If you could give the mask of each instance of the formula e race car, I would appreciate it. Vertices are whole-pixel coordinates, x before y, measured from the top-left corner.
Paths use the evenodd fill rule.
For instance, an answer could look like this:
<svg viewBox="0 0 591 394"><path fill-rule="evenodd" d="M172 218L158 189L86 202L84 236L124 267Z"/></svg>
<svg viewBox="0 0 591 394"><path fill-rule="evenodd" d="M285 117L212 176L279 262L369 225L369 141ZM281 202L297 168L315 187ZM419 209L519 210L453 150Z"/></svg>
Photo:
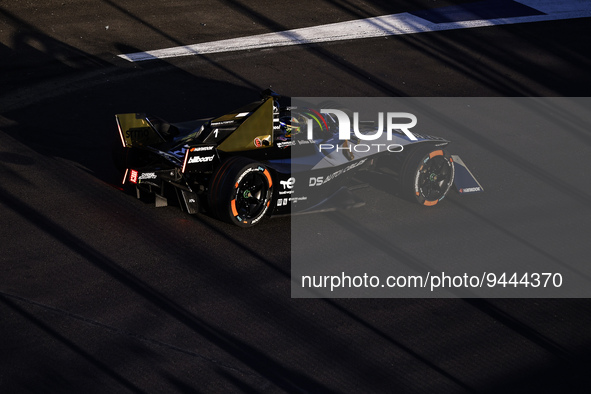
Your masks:
<svg viewBox="0 0 591 394"><path fill-rule="evenodd" d="M138 199L147 196L154 199L156 206L164 206L173 201L190 214L205 212L222 220L243 227L254 226L265 216L333 210L363 205L349 189L356 184L352 179L361 171L387 167L404 198L432 207L444 198L454 183L461 194L484 190L458 156L451 155L444 149L450 142L441 138L413 133L403 127L383 134L372 124L357 125L352 129L346 109L337 109L336 103L326 103L318 109L280 106L280 96L269 90L261 92L262 99L219 117L172 124L156 117L137 113L116 115L120 141L114 151L114 160L123 177L123 185L135 190Z"/></svg>

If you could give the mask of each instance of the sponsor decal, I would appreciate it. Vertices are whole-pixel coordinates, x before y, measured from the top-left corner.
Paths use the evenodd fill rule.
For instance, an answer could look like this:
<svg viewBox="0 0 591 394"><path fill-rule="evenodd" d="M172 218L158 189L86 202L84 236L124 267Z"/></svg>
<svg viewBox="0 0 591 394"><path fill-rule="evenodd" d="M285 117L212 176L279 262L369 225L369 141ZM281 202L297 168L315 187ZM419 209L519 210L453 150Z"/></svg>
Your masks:
<svg viewBox="0 0 591 394"><path fill-rule="evenodd" d="M367 159L363 159L344 168L334 172L328 175L329 176L311 177L309 180L309 187L320 186L336 178L346 172L361 165L367 161Z"/></svg>
<svg viewBox="0 0 591 394"><path fill-rule="evenodd" d="M211 162L212 162L215 156L216 155L211 155L213 156L203 156L205 157L199 156L195 156L191 157L188 161L188 164L198 163Z"/></svg>
<svg viewBox="0 0 591 394"><path fill-rule="evenodd" d="M257 147L262 147L263 144L261 139L258 137L254 139L254 145Z"/></svg>
<svg viewBox="0 0 591 394"><path fill-rule="evenodd" d="M156 179L157 177L157 175L155 173L151 172L149 173L143 173L139 176L138 180L143 180Z"/></svg>
<svg viewBox="0 0 591 394"><path fill-rule="evenodd" d="M293 188L296 181L297 180L293 177L290 177L288 180L284 181L280 181L280 183L284 188L285 189L291 189Z"/></svg>
<svg viewBox="0 0 591 394"><path fill-rule="evenodd" d="M126 130L125 135L126 133L126 138L134 140L141 140L146 139L150 136L149 135L150 132L148 128L132 128L134 129L130 129Z"/></svg>
<svg viewBox="0 0 591 394"><path fill-rule="evenodd" d="M294 177L290 177L288 180L284 181L280 181L280 183L283 187L284 190L277 193L280 195L284 195L293 194L294 192L293 188L296 180Z"/></svg>
<svg viewBox="0 0 591 394"><path fill-rule="evenodd" d="M296 203L299 201L306 201L307 199L306 195L301 197L279 198L277 201L277 207L287 206L288 204L292 203Z"/></svg>
<svg viewBox="0 0 591 394"><path fill-rule="evenodd" d="M460 193L464 193L477 192L481 191L481 187L473 187L469 188L466 188L460 189Z"/></svg>
<svg viewBox="0 0 591 394"><path fill-rule="evenodd" d="M129 178L130 182L135 183L139 182L138 181L138 171L136 170L131 170L130 172L130 176Z"/></svg>
<svg viewBox="0 0 591 394"><path fill-rule="evenodd" d="M228 120L224 121L212 122L210 125L213 127L221 126L231 124L235 123L234 122L234 120Z"/></svg>
<svg viewBox="0 0 591 394"><path fill-rule="evenodd" d="M213 150L214 146L203 146L199 147L194 147L189 150L192 152L206 151Z"/></svg>
<svg viewBox="0 0 591 394"><path fill-rule="evenodd" d="M295 141L288 141L284 142L280 142L276 144L277 147L281 149L287 148L288 147L293 146L295 145Z"/></svg>

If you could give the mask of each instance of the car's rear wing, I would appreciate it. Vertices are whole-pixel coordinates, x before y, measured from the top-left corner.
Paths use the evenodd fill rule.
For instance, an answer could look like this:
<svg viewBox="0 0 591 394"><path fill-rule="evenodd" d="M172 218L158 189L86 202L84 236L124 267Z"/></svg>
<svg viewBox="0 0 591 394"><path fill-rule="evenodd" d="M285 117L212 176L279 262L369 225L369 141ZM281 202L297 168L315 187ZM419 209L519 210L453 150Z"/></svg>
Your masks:
<svg viewBox="0 0 591 394"><path fill-rule="evenodd" d="M146 146L160 143L166 141L162 134L158 132L149 117L144 114L134 113L128 113L126 114L119 114L115 115L119 133L123 147L132 148Z"/></svg>

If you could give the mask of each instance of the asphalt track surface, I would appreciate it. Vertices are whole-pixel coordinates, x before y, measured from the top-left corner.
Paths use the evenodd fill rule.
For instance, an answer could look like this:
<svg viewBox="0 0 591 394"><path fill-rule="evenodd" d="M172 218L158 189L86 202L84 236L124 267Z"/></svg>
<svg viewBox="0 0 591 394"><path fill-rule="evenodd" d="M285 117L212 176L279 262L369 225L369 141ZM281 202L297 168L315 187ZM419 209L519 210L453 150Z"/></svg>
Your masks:
<svg viewBox="0 0 591 394"><path fill-rule="evenodd" d="M271 219L248 231L234 228L202 214L194 218L171 207L157 209L117 190L110 158L115 113L142 111L176 122L216 114L257 98L260 90L269 87L287 96L584 96L590 96L589 18L258 50L130 63L116 55L389 14L417 11L464 2L401 1L245 2L144 1L132 5L108 0L93 2L0 3L0 300L0 392L31 392L410 392L590 392L591 304L588 299L290 299L290 218ZM380 204L393 204L400 213L395 220L368 234L396 233L405 252L419 258L432 255L434 246L442 256L506 261L521 256L585 262L591 250L588 243L591 194L588 179L590 139L587 132L536 139L534 131L524 127L523 133L494 140L501 151L492 153L486 139L455 135L458 148L488 191L469 200L453 196L434 213L423 213L385 193L368 194L368 204L355 212L309 216L310 227L319 230L328 223L347 224L349 215L380 214ZM441 228L469 227L472 237L459 240L441 233ZM412 226L417 216L432 223L420 232ZM315 247L325 240L319 235Z"/></svg>

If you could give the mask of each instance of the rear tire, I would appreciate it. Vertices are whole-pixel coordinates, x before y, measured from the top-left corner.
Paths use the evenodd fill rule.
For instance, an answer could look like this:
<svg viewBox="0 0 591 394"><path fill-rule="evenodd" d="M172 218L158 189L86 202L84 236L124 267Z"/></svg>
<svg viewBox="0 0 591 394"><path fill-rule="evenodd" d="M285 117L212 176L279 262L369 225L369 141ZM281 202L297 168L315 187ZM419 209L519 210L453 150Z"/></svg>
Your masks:
<svg viewBox="0 0 591 394"><path fill-rule="evenodd" d="M403 164L402 169L400 183L403 196L412 201L415 201L422 205L429 206L435 205L446 196L454 180L454 168L452 160L450 156L445 150L438 147L430 146L420 146L410 154Z"/></svg>
<svg viewBox="0 0 591 394"><path fill-rule="evenodd" d="M264 217L270 205L273 193L273 182L269 170L262 164L250 159L241 157L233 157L223 163L212 178L209 189L208 198L209 207L214 215L219 219L241 227L250 227L255 225Z"/></svg>

